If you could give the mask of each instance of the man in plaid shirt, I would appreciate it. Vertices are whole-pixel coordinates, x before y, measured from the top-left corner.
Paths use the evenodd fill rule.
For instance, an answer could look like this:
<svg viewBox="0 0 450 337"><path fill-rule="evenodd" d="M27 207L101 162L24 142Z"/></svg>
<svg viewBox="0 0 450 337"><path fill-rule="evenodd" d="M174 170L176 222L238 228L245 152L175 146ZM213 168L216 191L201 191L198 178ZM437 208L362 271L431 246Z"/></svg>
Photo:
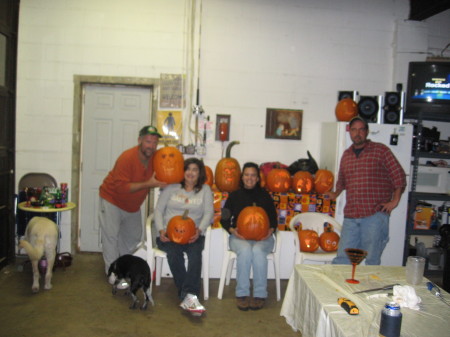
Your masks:
<svg viewBox="0 0 450 337"><path fill-rule="evenodd" d="M402 167L394 155L386 145L370 141L367 137L369 132L367 122L359 117L354 117L349 124L350 137L353 143L344 153L341 160L335 192L329 192L328 195L332 198L338 197L342 191L346 189L346 204L344 210L344 219L337 257L333 260L333 264L350 264L349 260L345 253L345 248L359 248L367 251L366 264L371 265L379 265L382 253L389 239L389 216L391 212L398 204L406 185L406 176Z"/></svg>

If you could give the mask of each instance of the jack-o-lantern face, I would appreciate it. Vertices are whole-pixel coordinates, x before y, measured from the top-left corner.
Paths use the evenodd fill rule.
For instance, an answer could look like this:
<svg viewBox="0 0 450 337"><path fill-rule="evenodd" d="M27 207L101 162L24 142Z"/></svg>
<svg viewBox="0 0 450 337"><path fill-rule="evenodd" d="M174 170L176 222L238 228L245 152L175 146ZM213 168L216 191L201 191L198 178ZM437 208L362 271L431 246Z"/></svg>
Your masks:
<svg viewBox="0 0 450 337"><path fill-rule="evenodd" d="M320 169L315 173L314 186L316 193L321 194L325 193L329 191L333 188L334 180L334 176L332 172L328 170Z"/></svg>
<svg viewBox="0 0 450 337"><path fill-rule="evenodd" d="M292 186L293 190L297 193L309 193L313 190L314 184L314 179L310 172L306 171L299 171L294 174L294 175L292 179Z"/></svg>
<svg viewBox="0 0 450 337"><path fill-rule="evenodd" d="M261 240L267 236L269 228L269 219L266 213L263 208L256 206L248 206L243 209L240 213L238 217L237 223L237 227L238 233L248 240L254 240L258 241Z"/></svg>
<svg viewBox="0 0 450 337"><path fill-rule="evenodd" d="M268 189L273 192L282 192L280 193L288 192L291 186L291 177L289 172L285 169L272 169L268 174L266 184Z"/></svg>
<svg viewBox="0 0 450 337"><path fill-rule="evenodd" d="M195 224L193 220L187 216L188 212L187 209L182 216L178 216L172 217L168 224L166 232L169 239L173 242L180 244L187 244L191 238L195 235L196 229Z"/></svg>
<svg viewBox="0 0 450 337"><path fill-rule="evenodd" d="M184 161L183 157L181 153L177 148L173 147L165 147L160 149L154 154L153 159L153 168L156 173L156 179L170 184L174 183L178 183L182 181L184 177Z"/></svg>
<svg viewBox="0 0 450 337"><path fill-rule="evenodd" d="M227 192L231 192L237 190L239 187L239 181L241 173L240 165L236 159L232 158L222 158L218 163L216 167L215 174L215 182L220 191Z"/></svg>
<svg viewBox="0 0 450 337"><path fill-rule="evenodd" d="M319 244L322 249L323 250L327 252L332 252L337 250L340 238L338 234L330 229L328 229L321 234L319 238Z"/></svg>
<svg viewBox="0 0 450 337"><path fill-rule="evenodd" d="M319 247L319 236L317 232L313 230L309 230L305 229L306 230L299 230L298 233L300 244L300 251L308 252L312 252L316 251Z"/></svg>

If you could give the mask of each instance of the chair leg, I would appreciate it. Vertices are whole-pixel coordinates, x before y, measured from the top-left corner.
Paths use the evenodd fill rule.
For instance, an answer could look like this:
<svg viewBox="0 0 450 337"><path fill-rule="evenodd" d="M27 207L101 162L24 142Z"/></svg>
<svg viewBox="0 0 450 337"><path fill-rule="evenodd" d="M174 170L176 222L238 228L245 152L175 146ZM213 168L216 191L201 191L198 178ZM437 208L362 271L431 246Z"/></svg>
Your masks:
<svg viewBox="0 0 450 337"><path fill-rule="evenodd" d="M235 258L229 258L228 266L227 268L226 285L228 286L230 284L231 276L233 269L235 261Z"/></svg>
<svg viewBox="0 0 450 337"><path fill-rule="evenodd" d="M219 285L218 292L218 298L221 299L222 299L224 287L227 275L227 273L229 262L229 254L225 253L224 256L222 263L222 267L221 272Z"/></svg>
<svg viewBox="0 0 450 337"><path fill-rule="evenodd" d="M161 284L161 280L162 268L163 258L159 257L156 257L156 271L155 273L156 277L155 281L155 285L158 286Z"/></svg>
<svg viewBox="0 0 450 337"><path fill-rule="evenodd" d="M274 259L274 265L275 277L276 285L277 301L280 301L281 297L281 293L280 278L280 270L279 263L277 263Z"/></svg>
<svg viewBox="0 0 450 337"><path fill-rule="evenodd" d="M202 265L203 273L203 284L204 300L208 300L209 296L209 258L207 258L203 257ZM205 253L205 251L203 255L207 254Z"/></svg>

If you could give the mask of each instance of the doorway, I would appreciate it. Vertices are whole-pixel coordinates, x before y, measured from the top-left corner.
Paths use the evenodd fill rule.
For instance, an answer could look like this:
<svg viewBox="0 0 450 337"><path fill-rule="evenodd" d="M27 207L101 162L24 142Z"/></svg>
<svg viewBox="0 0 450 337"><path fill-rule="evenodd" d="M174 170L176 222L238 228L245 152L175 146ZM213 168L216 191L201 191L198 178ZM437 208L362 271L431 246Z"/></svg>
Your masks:
<svg viewBox="0 0 450 337"><path fill-rule="evenodd" d="M156 110L157 101L155 91L159 80L152 79L88 77L82 76L75 76L75 104L73 141L74 145L71 198L78 206L76 211L72 212L71 225L71 250L74 252L78 250L96 252L101 251L101 241L97 218L98 200L98 187L114 164L118 156L125 150L137 144L138 133L142 125L152 124L152 111Z"/></svg>

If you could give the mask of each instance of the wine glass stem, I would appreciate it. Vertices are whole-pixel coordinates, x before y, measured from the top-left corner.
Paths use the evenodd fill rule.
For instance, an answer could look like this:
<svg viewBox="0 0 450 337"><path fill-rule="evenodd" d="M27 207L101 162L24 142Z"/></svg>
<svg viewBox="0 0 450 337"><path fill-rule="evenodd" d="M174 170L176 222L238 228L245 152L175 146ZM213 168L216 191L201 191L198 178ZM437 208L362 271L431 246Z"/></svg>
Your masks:
<svg viewBox="0 0 450 337"><path fill-rule="evenodd" d="M352 263L352 279L354 279L355 272L356 266L356 264L354 263Z"/></svg>

